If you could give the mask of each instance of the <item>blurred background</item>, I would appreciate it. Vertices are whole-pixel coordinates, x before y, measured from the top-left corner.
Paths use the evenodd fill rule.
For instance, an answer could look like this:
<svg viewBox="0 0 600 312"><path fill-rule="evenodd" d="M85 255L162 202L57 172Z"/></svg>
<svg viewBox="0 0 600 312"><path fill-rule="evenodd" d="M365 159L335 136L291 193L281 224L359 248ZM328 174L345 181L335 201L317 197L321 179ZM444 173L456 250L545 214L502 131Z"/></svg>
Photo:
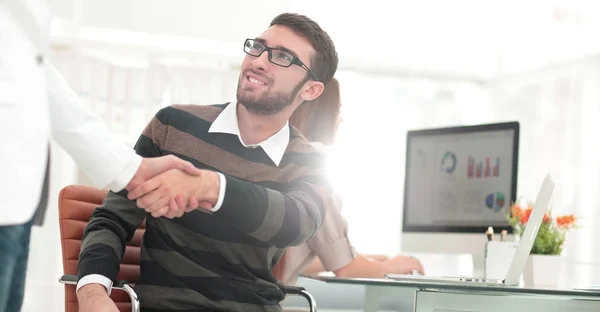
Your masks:
<svg viewBox="0 0 600 312"><path fill-rule="evenodd" d="M591 1L407 1L227 0L219 1L178 0L51 0L53 14L51 59L67 78L85 106L97 113L132 146L146 124L159 108L172 104L217 104L233 100L243 54L242 45L245 38L258 36L280 12L303 13L319 23L333 38L341 59L336 77L341 85L343 123L331 152L330 175L344 200L343 213L349 222L349 234L356 248L362 252L394 255L401 251L402 203L407 130L414 129L517 120L521 126L518 185L518 196L533 199L546 171L553 172L558 184L553 206L556 212L574 213L582 218L579 229L569 232L564 255L581 279L598 273L600 250L594 240L600 231L594 224L600 219L600 200L596 193L600 188L600 77L599 3ZM68 155L55 144L53 150L51 205L43 228L34 228L33 232L24 311L59 311L63 309L63 287L56 282L62 272L56 198L60 189L68 184L88 182Z"/></svg>

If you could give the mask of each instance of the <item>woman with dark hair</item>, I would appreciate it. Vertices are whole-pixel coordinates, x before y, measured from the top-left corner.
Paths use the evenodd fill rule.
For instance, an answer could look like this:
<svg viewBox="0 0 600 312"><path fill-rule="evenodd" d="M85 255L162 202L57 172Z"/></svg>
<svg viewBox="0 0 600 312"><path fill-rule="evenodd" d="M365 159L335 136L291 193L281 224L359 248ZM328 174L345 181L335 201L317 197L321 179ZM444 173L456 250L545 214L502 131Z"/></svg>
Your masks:
<svg viewBox="0 0 600 312"><path fill-rule="evenodd" d="M416 270L423 275L423 268L420 262L414 258L400 255L392 258L380 255L363 255L356 252L349 241L347 234L347 223L338 207L329 209L319 230L310 240L299 246L288 248L273 270L276 277L286 284L295 284L299 274L314 274L324 271L331 271L338 277L373 278L379 278L388 273L409 274ZM339 83L334 77L326 86L322 94L315 100L301 104L295 111L290 119L290 124L302 133L317 149L321 145L327 146L333 144L341 119L340 112L341 104Z"/></svg>

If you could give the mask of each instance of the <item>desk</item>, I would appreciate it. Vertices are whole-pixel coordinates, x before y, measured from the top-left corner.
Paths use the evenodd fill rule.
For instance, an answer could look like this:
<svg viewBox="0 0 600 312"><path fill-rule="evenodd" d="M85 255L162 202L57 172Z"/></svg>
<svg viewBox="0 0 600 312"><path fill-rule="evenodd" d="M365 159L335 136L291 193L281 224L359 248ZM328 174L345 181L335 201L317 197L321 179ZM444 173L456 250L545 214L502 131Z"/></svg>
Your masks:
<svg viewBox="0 0 600 312"><path fill-rule="evenodd" d="M574 290L570 289L548 289L499 286L481 286L448 284L426 281L399 281L383 279L350 279L326 277L307 277L328 283L351 284L365 285L365 299L364 312L370 312L377 311L379 297L383 295L399 296L407 291L413 294L413 312L498 312L502 311L521 312L537 311L554 312L562 311L596 312L600 311L600 292Z"/></svg>

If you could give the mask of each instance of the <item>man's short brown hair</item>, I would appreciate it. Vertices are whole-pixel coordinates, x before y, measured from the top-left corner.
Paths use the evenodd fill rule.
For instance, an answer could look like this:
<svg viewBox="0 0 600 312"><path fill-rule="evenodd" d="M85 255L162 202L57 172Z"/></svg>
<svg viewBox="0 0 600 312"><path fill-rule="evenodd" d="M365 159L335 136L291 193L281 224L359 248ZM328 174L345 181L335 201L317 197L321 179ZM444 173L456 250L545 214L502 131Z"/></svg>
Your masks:
<svg viewBox="0 0 600 312"><path fill-rule="evenodd" d="M337 69L338 63L338 58L333 41L330 37L316 22L305 16L293 13L283 13L273 19L270 26L279 25L288 27L298 35L308 40L311 44L316 53L312 58L310 68L322 83L327 84L333 77Z"/></svg>

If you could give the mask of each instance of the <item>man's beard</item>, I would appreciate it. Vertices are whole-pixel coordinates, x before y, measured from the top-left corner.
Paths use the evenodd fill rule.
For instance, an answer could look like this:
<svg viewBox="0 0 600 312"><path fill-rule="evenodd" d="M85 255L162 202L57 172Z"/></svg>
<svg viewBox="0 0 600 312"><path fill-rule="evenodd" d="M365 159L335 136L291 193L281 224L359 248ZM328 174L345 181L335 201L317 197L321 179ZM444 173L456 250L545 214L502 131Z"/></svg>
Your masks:
<svg viewBox="0 0 600 312"><path fill-rule="evenodd" d="M242 74L238 82L237 93L237 101L241 104L251 113L257 115L268 116L273 115L278 113L288 106L292 104L294 99L304 84L308 80L304 79L290 92L288 93L279 92L274 94L267 92L263 94L255 96L251 95L249 96L245 96L242 87L242 79L245 79L246 75Z"/></svg>

